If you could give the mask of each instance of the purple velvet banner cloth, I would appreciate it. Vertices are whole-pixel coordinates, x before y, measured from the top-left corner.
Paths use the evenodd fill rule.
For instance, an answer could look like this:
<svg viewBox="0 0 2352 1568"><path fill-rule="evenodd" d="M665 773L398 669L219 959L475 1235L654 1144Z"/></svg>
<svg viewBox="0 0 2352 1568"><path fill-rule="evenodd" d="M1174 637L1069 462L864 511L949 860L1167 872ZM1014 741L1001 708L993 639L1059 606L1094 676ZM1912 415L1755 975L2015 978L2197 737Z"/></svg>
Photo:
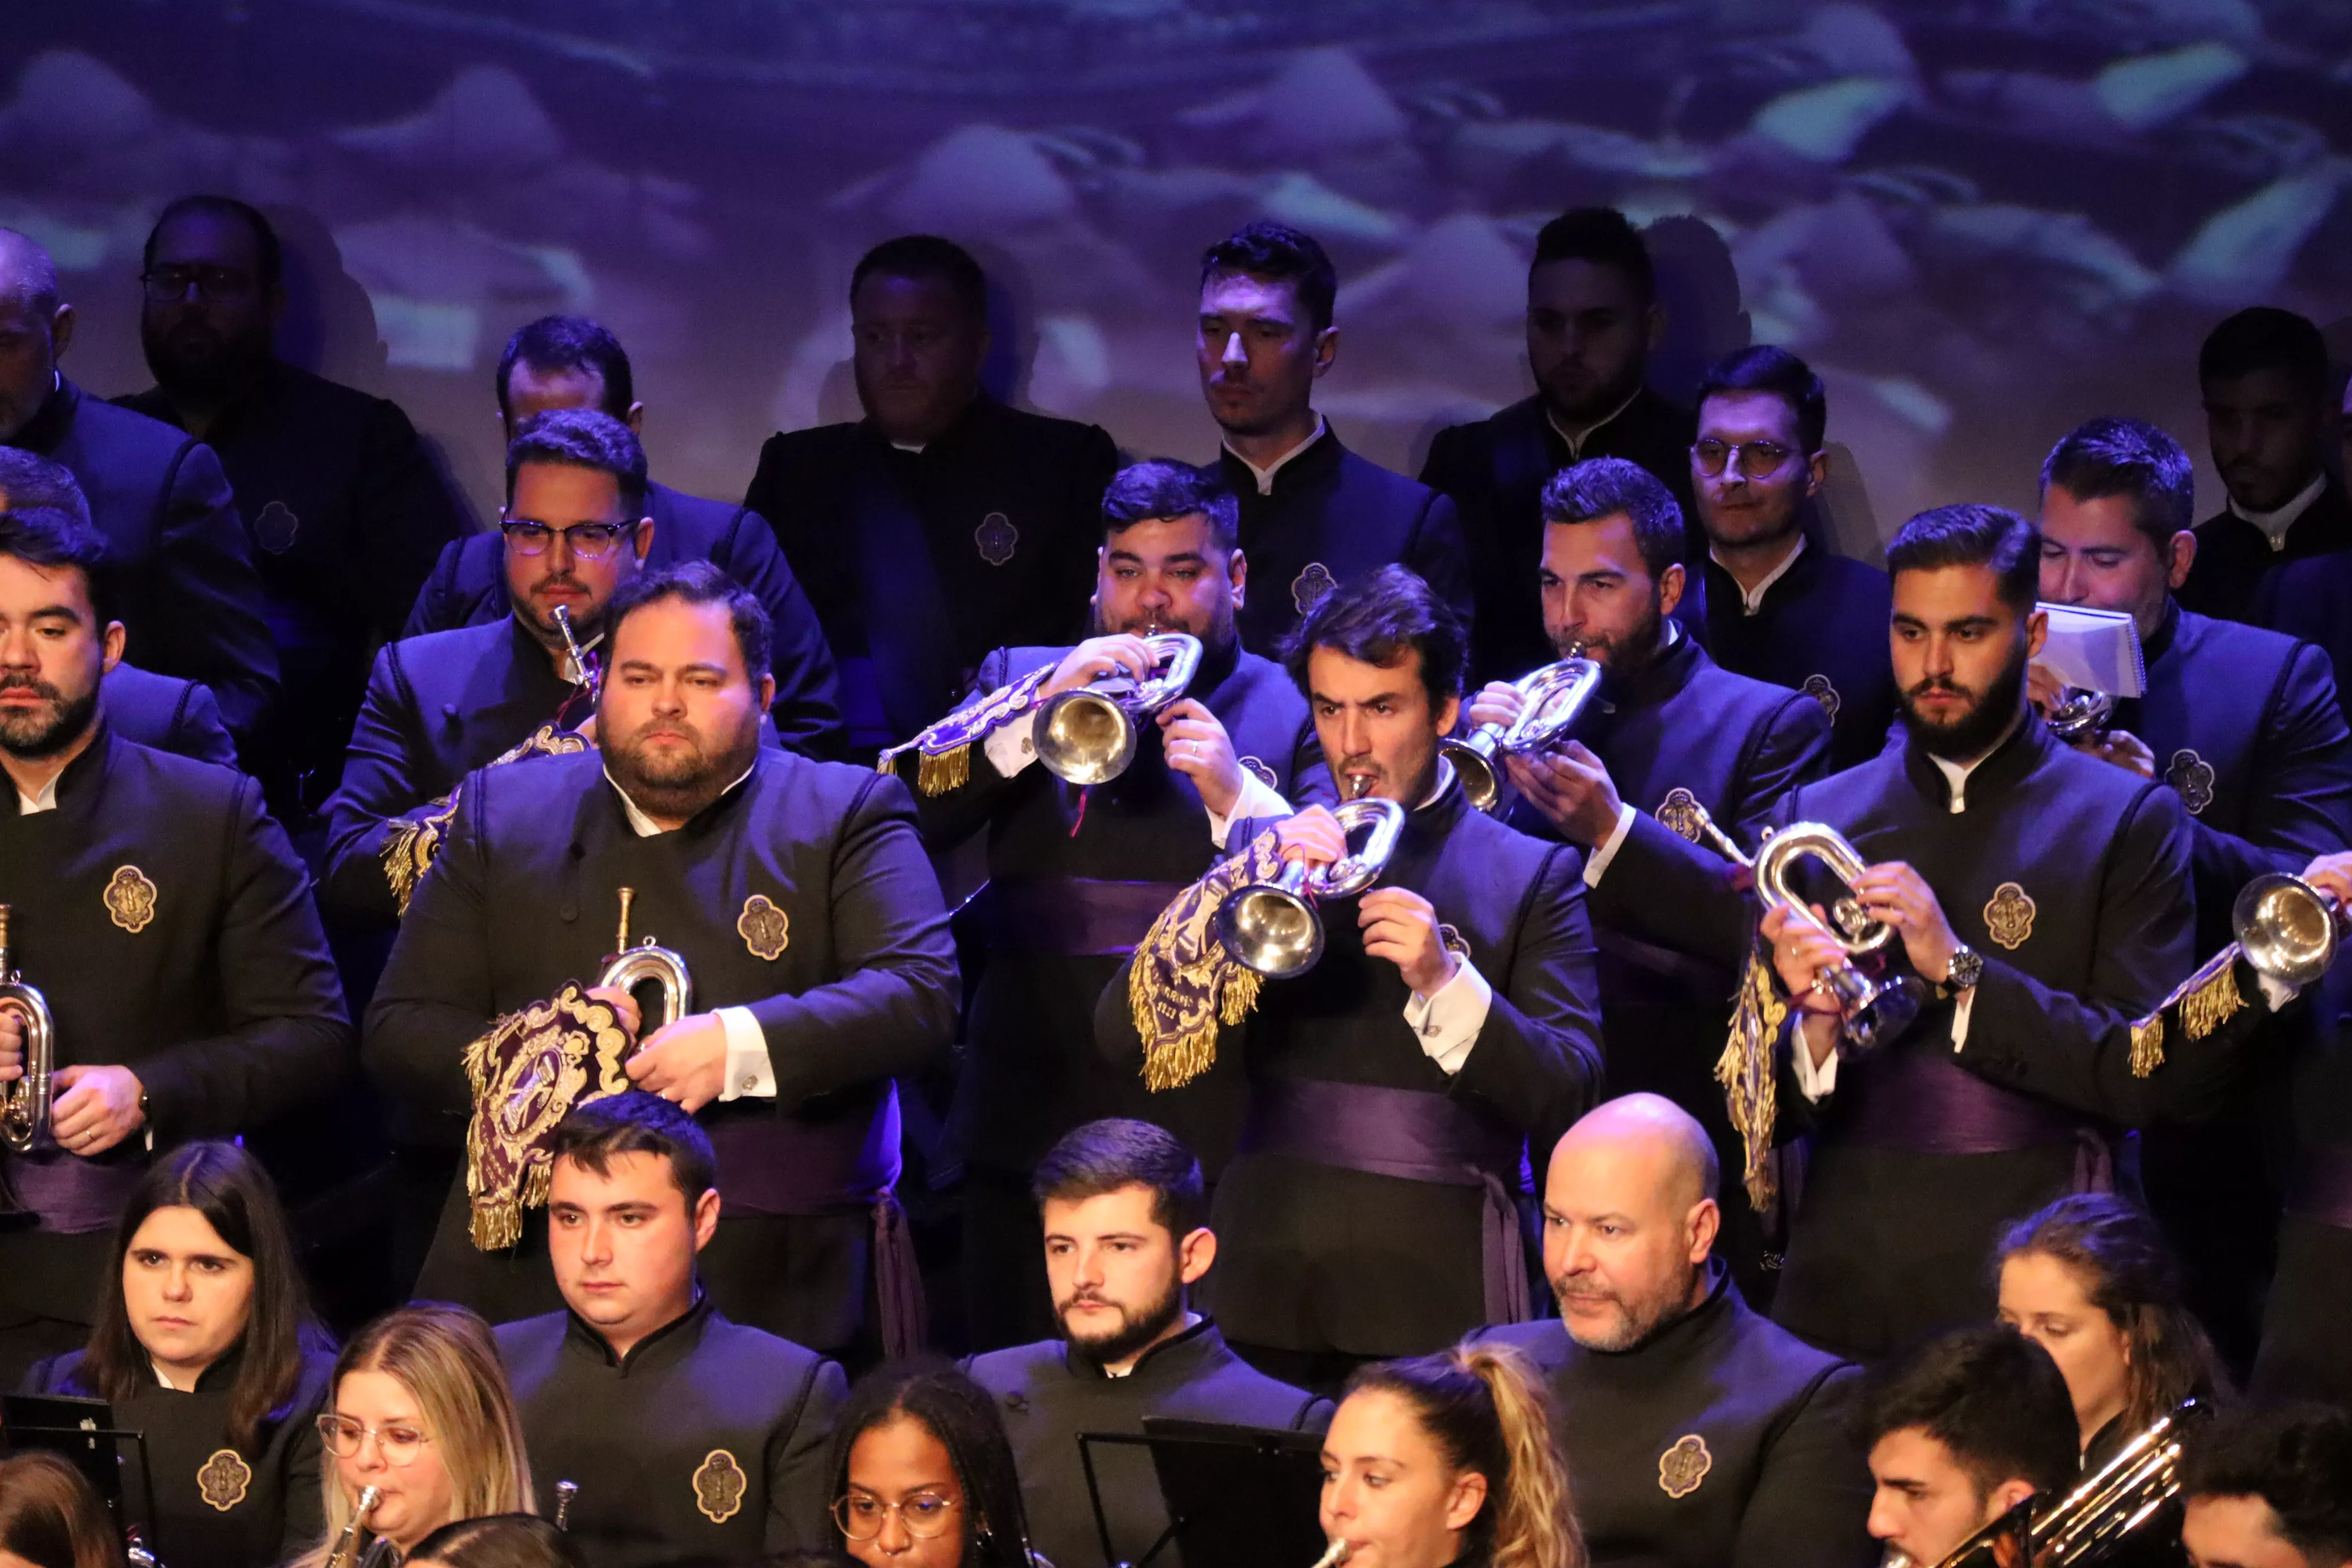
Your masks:
<svg viewBox="0 0 2352 1568"><path fill-rule="evenodd" d="M994 951L1034 955L1124 957L1139 942L1161 912L1188 889L1189 884L1056 877L994 879L985 895L988 942Z"/></svg>
<svg viewBox="0 0 2352 1568"><path fill-rule="evenodd" d="M2352 1231L2352 1147L2327 1145L2306 1151L2285 1206L2288 1212Z"/></svg>
<svg viewBox="0 0 2352 1568"><path fill-rule="evenodd" d="M46 1142L29 1154L0 1156L0 1175L19 1210L38 1215L38 1229L58 1234L82 1234L110 1229L116 1225L131 1194L146 1172L145 1161L120 1148L98 1159L80 1158Z"/></svg>
<svg viewBox="0 0 2352 1568"><path fill-rule="evenodd" d="M1375 1086L1314 1080L1261 1079L1253 1083L1241 1148L1374 1174L1482 1190L1481 1244L1486 1321L1522 1322L1531 1316L1530 1294L1515 1199L1524 1141L1520 1133L1494 1123L1446 1095Z"/></svg>
<svg viewBox="0 0 2352 1568"><path fill-rule="evenodd" d="M2076 1149L2076 1191L2113 1191L2112 1149L2105 1134L2088 1120L2061 1106L1994 1085L1961 1068L1946 1054L1919 1049L1890 1049L1864 1060L1842 1064L1836 1095L1840 1135L1850 1143L1936 1154L1977 1154L2072 1145Z"/></svg>

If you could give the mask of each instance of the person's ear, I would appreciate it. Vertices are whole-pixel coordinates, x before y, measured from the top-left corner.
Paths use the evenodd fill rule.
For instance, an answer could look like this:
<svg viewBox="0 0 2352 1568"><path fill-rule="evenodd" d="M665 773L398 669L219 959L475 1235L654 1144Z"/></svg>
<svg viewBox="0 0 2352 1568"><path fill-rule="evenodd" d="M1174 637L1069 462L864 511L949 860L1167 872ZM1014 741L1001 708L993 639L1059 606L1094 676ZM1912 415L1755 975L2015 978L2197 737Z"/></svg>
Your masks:
<svg viewBox="0 0 2352 1568"><path fill-rule="evenodd" d="M708 1246L715 1234L721 1209L721 1196L716 1187L705 1191L695 1205L692 1216L695 1247L698 1253Z"/></svg>
<svg viewBox="0 0 2352 1568"><path fill-rule="evenodd" d="M1325 328L1317 335L1315 342L1313 376L1318 378L1327 373L1335 362L1339 342L1339 330L1335 324Z"/></svg>
<svg viewBox="0 0 2352 1568"><path fill-rule="evenodd" d="M772 671L761 672L757 683L759 690L759 712L765 713L772 709L775 698L776 683Z"/></svg>
<svg viewBox="0 0 2352 1568"><path fill-rule="evenodd" d="M1704 1198L1688 1212L1685 1224L1690 1239L1688 1260L1695 1265L1704 1265L1710 1255L1713 1244L1719 1233L1721 1225L1720 1206L1713 1196Z"/></svg>
<svg viewBox="0 0 2352 1568"><path fill-rule="evenodd" d="M124 624L119 621L108 621L101 635L102 653L101 673L110 672L121 663L127 643L127 631Z"/></svg>
<svg viewBox="0 0 2352 1568"><path fill-rule="evenodd" d="M2168 588L2179 591L2186 583L2197 554L2198 539L2193 530L2183 529L2175 532L2168 542L2167 552L2167 577Z"/></svg>
<svg viewBox="0 0 2352 1568"><path fill-rule="evenodd" d="M1441 735L1448 735L1453 732L1459 717L1462 706L1462 700L1459 694L1448 696L1440 706L1436 717L1436 732Z"/></svg>
<svg viewBox="0 0 2352 1568"><path fill-rule="evenodd" d="M648 516L640 520L632 533L632 548L636 562L641 567L647 559L656 531L656 521Z"/></svg>
<svg viewBox="0 0 2352 1568"><path fill-rule="evenodd" d="M1466 1530L1477 1516L1487 1497L1488 1479L1477 1471L1465 1471L1457 1477L1446 1500L1444 1517L1445 1529L1457 1531Z"/></svg>
<svg viewBox="0 0 2352 1568"><path fill-rule="evenodd" d="M1822 488L1830 472L1832 460L1829 449L1825 447L1809 457L1807 467L1807 480L1804 492L1808 498L1817 496Z"/></svg>
<svg viewBox="0 0 2352 1568"><path fill-rule="evenodd" d="M622 420L633 433L642 436L645 407L643 401L632 402Z"/></svg>
<svg viewBox="0 0 2352 1568"><path fill-rule="evenodd" d="M2001 1483L1993 1489L1988 1499L1988 1511L1982 1522L1987 1524L2007 1513L2020 1503L2035 1495L2038 1489L2030 1482L2021 1478L2014 1478Z"/></svg>
<svg viewBox="0 0 2352 1568"><path fill-rule="evenodd" d="M1237 546L1228 553L1227 570L1234 605L1238 608L1244 605L1246 588L1247 564L1245 553Z"/></svg>
<svg viewBox="0 0 2352 1568"><path fill-rule="evenodd" d="M1686 569L1681 563L1675 563L1668 566L1659 578L1659 590L1662 614L1673 615L1686 589Z"/></svg>
<svg viewBox="0 0 2352 1568"><path fill-rule="evenodd" d="M1216 1259L1217 1243L1214 1232L1205 1226L1193 1229L1178 1242L1179 1281L1187 1286L1196 1283L1207 1274Z"/></svg>
<svg viewBox="0 0 2352 1568"><path fill-rule="evenodd" d="M2039 656L2046 643L2048 631L2048 616L2046 611L2037 607L2031 612L2027 619L2027 652L2029 659Z"/></svg>
<svg viewBox="0 0 2352 1568"><path fill-rule="evenodd" d="M64 357L73 337L77 317L73 307L69 304L60 303L56 309L50 320L51 353L53 363Z"/></svg>

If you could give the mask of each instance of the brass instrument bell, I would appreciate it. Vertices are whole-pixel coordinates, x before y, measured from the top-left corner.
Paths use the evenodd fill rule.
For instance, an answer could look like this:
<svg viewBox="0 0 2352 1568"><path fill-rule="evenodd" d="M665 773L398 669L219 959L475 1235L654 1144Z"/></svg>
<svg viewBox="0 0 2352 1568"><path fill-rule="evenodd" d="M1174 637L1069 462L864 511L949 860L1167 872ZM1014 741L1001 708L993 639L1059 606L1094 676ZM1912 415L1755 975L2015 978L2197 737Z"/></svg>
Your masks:
<svg viewBox="0 0 2352 1568"><path fill-rule="evenodd" d="M1883 949L1895 936L1892 928L1870 917L1851 888L1866 866L1857 852L1835 829L1819 823L1798 823L1783 828L1767 840L1753 862L1757 890L1766 909L1788 907L1802 919L1826 931L1850 955L1859 957ZM1815 982L1839 1003L1844 1039L1864 1051L1897 1034L1918 1015L1918 1000L1897 979L1874 980L1850 962L1822 970ZM1811 858L1828 868L1848 890L1828 905L1828 922L1820 921L1789 881L1797 861Z"/></svg>
<svg viewBox="0 0 2352 1568"><path fill-rule="evenodd" d="M651 983L658 991L657 1006L644 1009L635 1039L641 1043L661 1028L693 1011L693 984L684 958L675 952L662 946L649 934L633 947L630 939L630 917L635 895L633 888L619 889L621 910L615 949L599 980L599 986L617 988L634 994L639 986Z"/></svg>
<svg viewBox="0 0 2352 1568"><path fill-rule="evenodd" d="M2095 734L2105 729L2115 710L2116 700L2112 694L2079 687L2064 687L2045 716L2045 724L2055 737L2069 743Z"/></svg>
<svg viewBox="0 0 2352 1568"><path fill-rule="evenodd" d="M1574 643L1564 658L1539 668L1512 684L1527 700L1518 718L1509 724L1482 723L1466 738L1448 738L1440 742L1440 750L1453 764L1467 800L1482 812L1493 813L1501 796L1503 756L1540 754L1568 736L1599 689L1601 671L1598 663L1583 656L1581 643Z"/></svg>
<svg viewBox="0 0 2352 1568"><path fill-rule="evenodd" d="M1390 799L1360 798L1341 803L1331 810L1350 840L1350 853L1336 862L1311 868L1299 859L1287 860L1275 881L1238 889L1221 904L1216 916L1218 938L1224 949L1247 968L1270 978L1288 978L1306 973L1321 958L1326 934L1314 903L1318 900L1352 897L1369 888L1388 864L1407 818L1403 805ZM1356 847L1355 835L1364 834L1360 847Z"/></svg>
<svg viewBox="0 0 2352 1568"><path fill-rule="evenodd" d="M23 1019L22 1076L0 1090L0 1142L15 1152L29 1152L47 1136L51 1118L55 1047L53 1018L43 993L26 983L13 965L9 935L12 907L0 903L0 1010L17 1012Z"/></svg>
<svg viewBox="0 0 2352 1568"><path fill-rule="evenodd" d="M1056 694L1039 708L1034 731L1037 758L1057 777L1080 786L1102 784L1120 776L1133 762L1142 722L1184 695L1197 672L1203 650L1198 638L1180 632L1150 634L1142 639L1154 657L1153 674L1140 682L1123 668L1105 673L1085 686Z"/></svg>

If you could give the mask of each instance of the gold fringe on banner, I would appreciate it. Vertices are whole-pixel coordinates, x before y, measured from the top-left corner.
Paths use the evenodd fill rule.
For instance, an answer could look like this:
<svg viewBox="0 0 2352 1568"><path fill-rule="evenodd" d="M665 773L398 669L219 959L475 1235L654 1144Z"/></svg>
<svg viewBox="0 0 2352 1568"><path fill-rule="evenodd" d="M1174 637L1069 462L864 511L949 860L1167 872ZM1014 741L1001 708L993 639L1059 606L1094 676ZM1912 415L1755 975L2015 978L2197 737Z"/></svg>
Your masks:
<svg viewBox="0 0 2352 1568"><path fill-rule="evenodd" d="M2165 1062L2164 1044L2165 1033L2161 1012L2133 1023L2130 1026L2130 1046L2129 1067L2134 1077L2143 1079L2148 1077Z"/></svg>
<svg viewBox="0 0 2352 1568"><path fill-rule="evenodd" d="M1135 951L1129 984L1130 1015L1145 1051L1141 1072L1148 1090L1157 1092L1181 1087L1214 1065L1219 1027L1241 1024L1255 1007L1263 978L1228 954L1215 934L1216 915L1224 900L1242 886L1275 879L1283 865L1276 835L1269 828L1238 854L1219 864L1163 910Z"/></svg>
<svg viewBox="0 0 2352 1568"><path fill-rule="evenodd" d="M1773 1154L1777 1104L1777 1042L1790 1011L1760 952L1751 946L1725 1045L1714 1075L1725 1089L1728 1119L1742 1137L1744 1155L1743 1182L1753 1210L1769 1217L1777 1204L1778 1184Z"/></svg>
<svg viewBox="0 0 2352 1568"><path fill-rule="evenodd" d="M1056 666L1047 665L1012 683L970 701L908 741L880 752L876 767L882 773L896 773L899 758L911 750L919 756L915 787L924 796L937 796L961 787L970 780L971 749L992 730L1034 705L1037 691L1049 680Z"/></svg>
<svg viewBox="0 0 2352 1568"><path fill-rule="evenodd" d="M621 1064L628 1044L609 1005L587 999L578 983L567 983L554 997L502 1016L466 1048L463 1060L474 1102L467 1131L467 1187L470 1208L469 1233L478 1250L494 1250L517 1244L526 1210L545 1205L552 1164L548 1147L556 1126L575 1106L620 1092L629 1086Z"/></svg>
<svg viewBox="0 0 2352 1568"><path fill-rule="evenodd" d="M461 785L432 805L434 808L419 818L397 820L388 832L380 855L399 914L404 917L416 888L437 856L441 842L457 809ZM536 756L573 754L591 749L586 738L551 724L546 724L484 766L496 767Z"/></svg>
<svg viewBox="0 0 2352 1568"><path fill-rule="evenodd" d="M2183 1033L2190 1041L2206 1038L2246 1005L2238 987L2235 973L2235 952L2231 952L2219 966L2219 973L2193 985L2179 1005Z"/></svg>
<svg viewBox="0 0 2352 1568"><path fill-rule="evenodd" d="M936 754L923 753L919 761L917 788L925 796L937 796L959 788L970 781L971 745L964 744Z"/></svg>

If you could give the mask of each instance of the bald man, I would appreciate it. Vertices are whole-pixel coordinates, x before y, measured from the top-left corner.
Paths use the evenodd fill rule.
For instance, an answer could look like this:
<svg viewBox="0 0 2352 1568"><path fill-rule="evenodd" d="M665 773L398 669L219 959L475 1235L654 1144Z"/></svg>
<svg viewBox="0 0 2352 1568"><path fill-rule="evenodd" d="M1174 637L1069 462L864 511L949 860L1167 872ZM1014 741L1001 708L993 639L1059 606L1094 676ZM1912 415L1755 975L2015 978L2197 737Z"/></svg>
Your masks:
<svg viewBox="0 0 2352 1568"><path fill-rule="evenodd" d="M1796 1563L1823 1568L1874 1563L1877 1552L1864 1528L1873 1490L1864 1455L1844 1419L1861 1370L1810 1347L1749 1310L1712 1248L1719 1228L1717 1155L1701 1124L1663 1097L1635 1093L1600 1105L1564 1134L1551 1156L1544 1201L1544 1264L1563 1318L1483 1330L1477 1338L1517 1345L1545 1371L1556 1398L1578 1512L1595 1568L1615 1563L1659 1568L1756 1568Z"/></svg>
<svg viewBox="0 0 2352 1568"><path fill-rule="evenodd" d="M148 669L208 687L239 744L249 743L277 689L278 668L248 538L218 460L209 447L179 429L82 393L58 367L72 339L76 313L62 299L55 265L42 246L18 232L0 227L0 443L47 458L72 472L88 500L90 520L108 542L102 587Z"/></svg>

